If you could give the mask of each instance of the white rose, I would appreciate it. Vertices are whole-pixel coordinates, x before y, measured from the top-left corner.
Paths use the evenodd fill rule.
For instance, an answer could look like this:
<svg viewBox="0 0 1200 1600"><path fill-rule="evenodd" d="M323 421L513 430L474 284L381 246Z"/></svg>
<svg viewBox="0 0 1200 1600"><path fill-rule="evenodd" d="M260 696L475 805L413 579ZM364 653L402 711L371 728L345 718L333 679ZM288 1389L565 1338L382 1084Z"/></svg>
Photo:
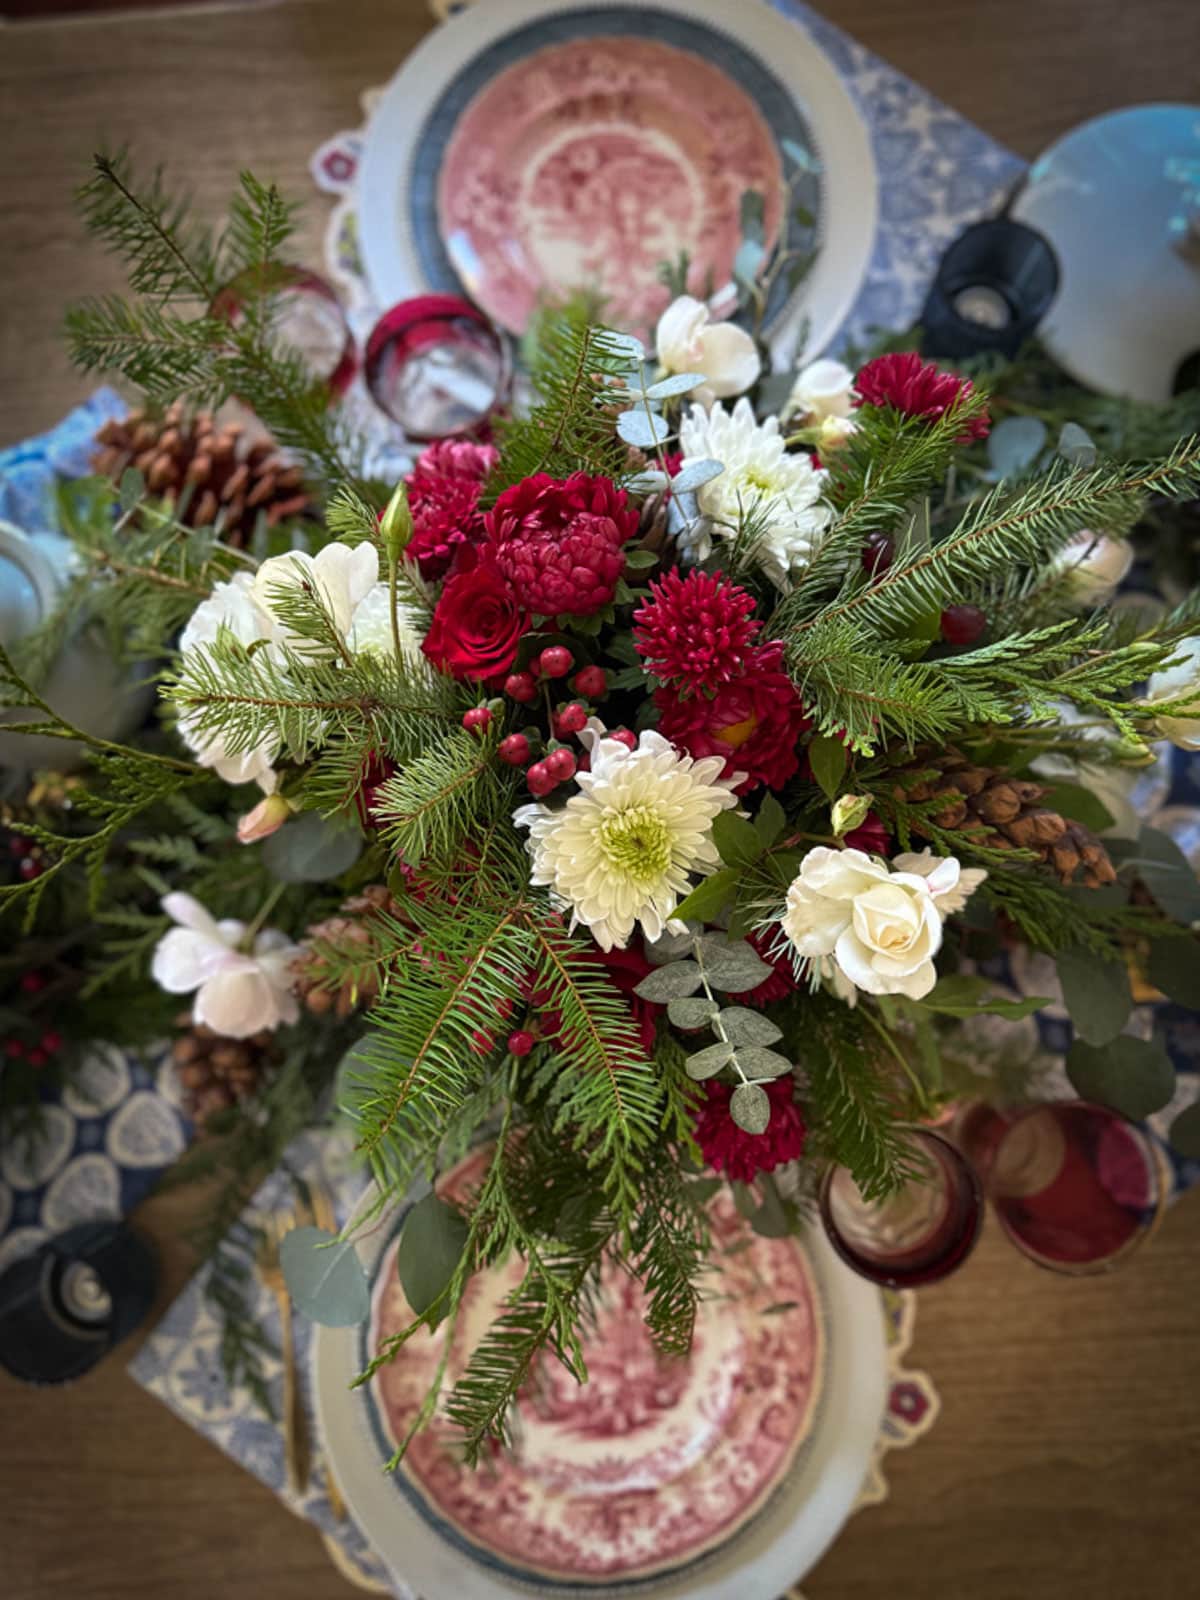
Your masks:
<svg viewBox="0 0 1200 1600"><path fill-rule="evenodd" d="M1187 697L1191 703L1188 708L1193 714L1159 716L1157 720L1158 732L1178 747L1185 750L1200 750L1200 637L1192 637L1180 642L1175 651L1179 658L1175 665L1150 675L1145 704L1152 707L1154 703Z"/></svg>
<svg viewBox="0 0 1200 1600"><path fill-rule="evenodd" d="M854 374L841 362L827 357L807 364L797 375L784 410L784 416L797 416L802 420L815 424L823 422L828 418L847 419L851 416Z"/></svg>
<svg viewBox="0 0 1200 1600"><path fill-rule="evenodd" d="M395 643L392 627L392 605L389 585L385 582L377 582L356 607L347 642L355 655L393 656ZM415 671L428 671L430 665L421 648L425 635L424 620L418 608L398 595L396 610L400 649L406 665Z"/></svg>
<svg viewBox="0 0 1200 1600"><path fill-rule="evenodd" d="M1132 546L1125 540L1115 539L1087 530L1082 530L1052 559L1050 571L1069 574L1068 588L1071 599L1080 606L1094 606L1100 604L1112 595L1128 573L1134 558Z"/></svg>
<svg viewBox="0 0 1200 1600"><path fill-rule="evenodd" d="M180 639L183 670L187 669L189 656L209 650L223 627L244 646L271 636L271 622L254 602L252 577L240 572L227 582L216 585L211 595L197 606ZM277 740L250 750L230 755L223 734L209 730L203 734L198 730L196 713L184 709L179 714L178 730L201 766L212 767L225 782L235 785L255 781L266 794L272 794L278 781L272 764L279 751Z"/></svg>
<svg viewBox="0 0 1200 1600"><path fill-rule="evenodd" d="M374 546L366 542L354 547L335 541L325 546L315 557L303 552L295 552L263 561L254 578L252 588L253 598L272 624L272 636L298 654L319 659L330 654L329 649L295 633L279 620L278 605L288 591L308 586L327 611L340 638L344 640L352 628L355 610L379 579L378 556Z"/></svg>
<svg viewBox="0 0 1200 1600"><path fill-rule="evenodd" d="M683 295L676 299L661 316L656 329L656 353L659 364L669 373L701 372L707 381L694 392L706 404L713 399L739 395L756 382L761 370L761 361L753 338L743 329L731 322L712 322L708 306L691 296Z"/></svg>
<svg viewBox="0 0 1200 1600"><path fill-rule="evenodd" d="M948 916L962 911L971 895L987 877L986 869L963 868L955 857L936 857L930 849L926 848L920 852L901 854L894 857L891 865L901 872L923 876L943 920Z"/></svg>
<svg viewBox="0 0 1200 1600"><path fill-rule="evenodd" d="M838 972L858 989L871 994L900 994L919 1000L933 988L937 975L932 961L942 942L942 916L925 875L891 870L886 862L854 849L837 850L822 846L808 852L788 892L782 927L801 957L817 962L819 970L829 972L822 958L831 958Z"/></svg>
<svg viewBox="0 0 1200 1600"><path fill-rule="evenodd" d="M165 896L161 905L177 926L166 933L155 948L151 974L162 989L175 995L196 991L192 1020L225 1037L241 1038L297 1020L299 1009L290 968L302 949L277 930L263 930L255 936L252 953L238 948L248 929L236 919L217 922L199 902L187 894L175 893Z"/></svg>

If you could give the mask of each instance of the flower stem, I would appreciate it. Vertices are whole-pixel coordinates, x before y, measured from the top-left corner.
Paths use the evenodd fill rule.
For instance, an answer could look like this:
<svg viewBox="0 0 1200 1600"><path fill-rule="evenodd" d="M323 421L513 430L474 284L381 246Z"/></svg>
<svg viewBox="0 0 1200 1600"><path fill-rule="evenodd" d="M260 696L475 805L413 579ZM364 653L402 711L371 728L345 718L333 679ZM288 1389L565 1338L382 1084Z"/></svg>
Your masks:
<svg viewBox="0 0 1200 1600"><path fill-rule="evenodd" d="M398 559L394 553L390 553L388 563L389 605L389 613L393 645L397 668L402 672L405 664L400 635L398 613Z"/></svg>
<svg viewBox="0 0 1200 1600"><path fill-rule="evenodd" d="M247 953L252 953L254 944L258 934L281 897L286 887L284 883L277 883L269 893L243 935L239 942L239 947Z"/></svg>

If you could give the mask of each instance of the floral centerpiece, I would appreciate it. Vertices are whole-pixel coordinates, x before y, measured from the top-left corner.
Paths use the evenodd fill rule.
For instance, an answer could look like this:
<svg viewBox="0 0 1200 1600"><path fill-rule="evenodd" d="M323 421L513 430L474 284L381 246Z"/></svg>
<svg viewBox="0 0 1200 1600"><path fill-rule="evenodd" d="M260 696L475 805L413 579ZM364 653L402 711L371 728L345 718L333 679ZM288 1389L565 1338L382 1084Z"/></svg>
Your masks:
<svg viewBox="0 0 1200 1600"><path fill-rule="evenodd" d="M586 1380L579 1333L603 1263L616 1261L645 1285L647 1324L664 1352L685 1353L709 1261L705 1200L726 1180L751 1226L778 1233L799 1225L808 1173L841 1162L866 1196L883 1196L911 1175L904 1128L950 1099L954 1030L981 1013L1019 1019L1041 1002L1001 991L980 967L1002 945L1070 956L1070 1005L1123 981L1129 958L1178 971L1191 915L1186 865L1159 835L1123 856L1099 836L1108 817L1078 775L1136 770L1152 737L1200 741L1197 595L1151 623L1098 608L1146 506L1197 492L1200 445L1188 439L1157 461L1103 459L1080 429L1000 481L980 459L991 420L986 389L908 353L804 366L775 412L751 400L762 373L754 339L685 296L664 313L654 351L567 308L541 327L528 412L498 421L494 438L432 444L399 486L360 481L352 441L273 334L268 296L232 327L208 312L220 284L276 257L289 224L276 192L246 179L230 230L215 245L119 164L103 162L85 196L93 225L132 256L142 301L93 303L73 315L74 351L87 366L115 365L160 399L247 399L305 465L324 516L264 526L237 547L155 497L138 465L71 513L81 569L57 626L100 625L129 660L161 662L159 711L127 748L66 725L37 693L36 665L4 658L6 697L89 757L71 816L18 818L39 870L0 890L35 934L71 908L91 925L84 998L116 985L179 1010L176 1058L210 1132L199 1159L241 1178L330 1099L351 1119L381 1207L489 1137L485 1176L463 1210L432 1197L410 1211L401 1268L415 1320L387 1349L457 1313L471 1275L516 1252L524 1276L445 1401L472 1458L507 1429L510 1406L543 1348ZM1143 1110L1163 1101L1160 1060L1115 1053L1091 1032L1068 1064L1082 1093ZM353 1316L366 1300L349 1257L315 1292L307 1237L284 1254L316 1315Z"/></svg>

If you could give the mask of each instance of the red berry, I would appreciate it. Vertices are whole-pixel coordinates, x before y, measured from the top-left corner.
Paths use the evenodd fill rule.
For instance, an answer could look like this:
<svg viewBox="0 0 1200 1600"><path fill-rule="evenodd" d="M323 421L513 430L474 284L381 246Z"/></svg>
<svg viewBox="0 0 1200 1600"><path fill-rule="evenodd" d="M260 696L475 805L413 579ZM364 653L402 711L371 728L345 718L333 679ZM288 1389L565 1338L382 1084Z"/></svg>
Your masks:
<svg viewBox="0 0 1200 1600"><path fill-rule="evenodd" d="M586 726L588 715L587 709L579 701L568 703L554 717L556 732L561 735L578 733Z"/></svg>
<svg viewBox="0 0 1200 1600"><path fill-rule="evenodd" d="M510 1054L519 1058L527 1056L532 1050L536 1042L532 1033L523 1029L512 1032L507 1041L507 1049Z"/></svg>
<svg viewBox="0 0 1200 1600"><path fill-rule="evenodd" d="M546 759L534 763L527 769L526 776L527 785L531 793L538 797L549 794L557 785L559 780L550 773Z"/></svg>
<svg viewBox="0 0 1200 1600"><path fill-rule="evenodd" d="M493 1036L482 1030L474 1030L471 1036L472 1047L478 1054L485 1055L490 1054L495 1045Z"/></svg>
<svg viewBox="0 0 1200 1600"><path fill-rule="evenodd" d="M486 707L475 707L464 713L462 719L462 727L468 731L482 733L490 724L492 720L492 712Z"/></svg>
<svg viewBox="0 0 1200 1600"><path fill-rule="evenodd" d="M511 673L504 682L504 692L511 698L523 704L531 703L537 696L537 684L532 674L526 671Z"/></svg>
<svg viewBox="0 0 1200 1600"><path fill-rule="evenodd" d="M622 744L631 751L636 750L638 743L637 735L625 728L619 728L614 730L610 730L605 736Z"/></svg>
<svg viewBox="0 0 1200 1600"><path fill-rule="evenodd" d="M63 1042L62 1035L56 1031L51 1030L46 1032L41 1036L40 1043L41 1048L50 1054L55 1054L61 1049Z"/></svg>
<svg viewBox="0 0 1200 1600"><path fill-rule="evenodd" d="M542 651L538 659L538 666L542 676L553 679L566 676L573 664L572 652L565 646L558 645L549 647Z"/></svg>
<svg viewBox="0 0 1200 1600"><path fill-rule="evenodd" d="M505 762L514 766L524 766L530 758L531 750L528 738L522 733L513 733L502 740L497 748L498 755Z"/></svg>
<svg viewBox="0 0 1200 1600"><path fill-rule="evenodd" d="M22 1059L25 1054L25 1047L21 1041L15 1038L9 1038L5 1043L4 1050L6 1055L9 1059L16 1060Z"/></svg>
<svg viewBox="0 0 1200 1600"><path fill-rule="evenodd" d="M25 855L30 847L30 841L17 833L9 836L8 847L11 856L20 857Z"/></svg>
<svg viewBox="0 0 1200 1600"><path fill-rule="evenodd" d="M895 544L890 536L880 533L875 533L868 536L863 546L861 560L863 568L869 575L876 576L889 569L895 559Z"/></svg>
<svg viewBox="0 0 1200 1600"><path fill-rule="evenodd" d="M940 619L941 634L946 642L953 645L964 646L972 644L980 638L987 626L987 617L984 611L978 607L967 604L958 604L943 610Z"/></svg>
<svg viewBox="0 0 1200 1600"><path fill-rule="evenodd" d="M603 669L595 665L589 665L581 669L571 682L575 692L588 699L596 700L607 692L607 677Z"/></svg>
<svg viewBox="0 0 1200 1600"><path fill-rule="evenodd" d="M568 780L574 776L577 769L576 758L572 751L564 747L560 747L549 754L544 761L544 765L556 783Z"/></svg>
<svg viewBox="0 0 1200 1600"><path fill-rule="evenodd" d="M31 857L27 857L20 862L18 870L20 878L24 881L31 881L40 876L43 870L42 863Z"/></svg>
<svg viewBox="0 0 1200 1600"><path fill-rule="evenodd" d="M44 973L37 971L28 971L22 974L20 981L20 988L27 993L38 993L46 986L47 979Z"/></svg>
<svg viewBox="0 0 1200 1600"><path fill-rule="evenodd" d="M28 1058L29 1065L39 1070L48 1065L50 1058L48 1054L40 1048L35 1047L28 1052Z"/></svg>

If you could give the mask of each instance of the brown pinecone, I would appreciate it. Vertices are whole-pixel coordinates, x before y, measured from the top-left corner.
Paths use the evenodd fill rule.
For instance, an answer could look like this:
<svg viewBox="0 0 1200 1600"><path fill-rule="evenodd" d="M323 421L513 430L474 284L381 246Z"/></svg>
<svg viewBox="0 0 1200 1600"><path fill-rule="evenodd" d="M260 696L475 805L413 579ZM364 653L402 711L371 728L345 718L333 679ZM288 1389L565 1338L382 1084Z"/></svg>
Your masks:
<svg viewBox="0 0 1200 1600"><path fill-rule="evenodd" d="M186 1029L174 1042L172 1054L184 1092L185 1106L190 1116L202 1125L215 1115L251 1097L277 1058L270 1031L264 1031L244 1039L234 1039L218 1035L203 1024L193 1024L187 1012L177 1022Z"/></svg>
<svg viewBox="0 0 1200 1600"><path fill-rule="evenodd" d="M382 914L401 919L402 911L385 885L369 885L343 902L338 914L311 925L306 931L306 943L333 945L345 958L352 959L360 950L365 964L362 968L337 982L330 972L327 958L319 949L309 948L292 963L296 992L312 1015L325 1015L332 1011L340 1018L345 1018L359 1006L370 1005L379 993L379 978L376 969L368 964L374 937L370 924Z"/></svg>
<svg viewBox="0 0 1200 1600"><path fill-rule="evenodd" d="M914 802L942 799L946 804L928 819L938 827L971 834L980 844L996 849L1018 848L1035 851L1065 885L1073 883L1080 872L1083 886L1096 887L1113 882L1116 874L1104 845L1088 828L1040 804L1048 789L1038 783L974 763L952 746L940 754L920 753L908 767L913 780L897 785L896 796ZM914 817L909 826L920 836L921 821Z"/></svg>
<svg viewBox="0 0 1200 1600"><path fill-rule="evenodd" d="M91 465L116 483L131 465L143 474L149 492L174 504L189 490L180 518L189 527L206 527L219 523L223 541L238 548L246 544L261 514L270 526L306 511L312 503L304 489L301 469L285 460L270 439L247 440L242 426L235 422L218 425L211 413L203 412L189 419L178 402L160 417L136 410L123 419L109 421L98 431Z"/></svg>

